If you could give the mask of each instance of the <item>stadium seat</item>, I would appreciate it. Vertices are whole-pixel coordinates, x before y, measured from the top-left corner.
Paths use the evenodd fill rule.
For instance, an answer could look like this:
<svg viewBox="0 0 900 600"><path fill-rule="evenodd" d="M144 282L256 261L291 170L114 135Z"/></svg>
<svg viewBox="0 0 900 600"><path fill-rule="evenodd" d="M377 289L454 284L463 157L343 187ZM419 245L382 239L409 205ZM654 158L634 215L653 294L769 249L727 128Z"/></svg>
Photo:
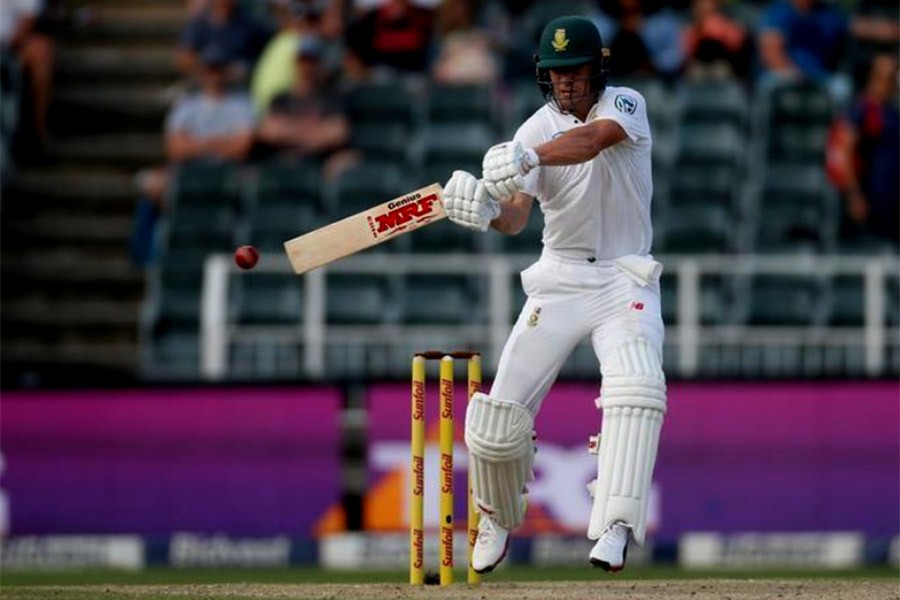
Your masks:
<svg viewBox="0 0 900 600"><path fill-rule="evenodd" d="M824 290L821 280L814 276L807 277L786 275L759 275L751 279L748 298L746 322L751 325L790 326L808 326L821 324L823 317L823 306Z"/></svg>
<svg viewBox="0 0 900 600"><path fill-rule="evenodd" d="M386 122L365 122L353 125L351 133L351 146L362 153L366 161L372 163L388 163L403 166L410 160L411 153L412 135L410 128L402 124Z"/></svg>
<svg viewBox="0 0 900 600"><path fill-rule="evenodd" d="M746 149L746 138L737 127L726 123L710 124L683 124L680 129L677 159L679 164L724 165L738 167L743 165Z"/></svg>
<svg viewBox="0 0 900 600"><path fill-rule="evenodd" d="M762 96L760 105L766 113L764 122L772 129L783 124L813 123L828 124L832 118L833 110L833 104L830 95L825 87L810 81L800 82L779 82L767 88L763 86L757 93Z"/></svg>
<svg viewBox="0 0 900 600"><path fill-rule="evenodd" d="M859 327L863 326L865 305L864 298L864 280L859 276L842 276L833 277L830 283L828 324L836 326L852 326Z"/></svg>
<svg viewBox="0 0 900 600"><path fill-rule="evenodd" d="M340 173L337 179L326 187L326 195L329 212L329 216L332 220L352 215L397 197L406 192L411 190L403 180L399 169L391 166L368 163L364 163Z"/></svg>
<svg viewBox="0 0 900 600"><path fill-rule="evenodd" d="M431 84L428 93L427 119L428 125L441 124L460 124L465 125L477 123L492 129L495 125L494 110L494 92L492 87L483 85L451 85Z"/></svg>
<svg viewBox="0 0 900 600"><path fill-rule="evenodd" d="M453 124L430 124L425 133L423 156L423 165L446 164L453 164L479 166L478 170L473 173L480 177L480 167L484 154L497 140L490 128L481 123Z"/></svg>
<svg viewBox="0 0 900 600"><path fill-rule="evenodd" d="M145 341L141 367L145 376L153 379L170 381L175 380L196 380L199 375L199 364L200 358L198 329L179 325L162 320L154 325Z"/></svg>
<svg viewBox="0 0 900 600"><path fill-rule="evenodd" d="M240 167L229 163L190 163L178 167L169 192L169 205L181 208L197 206L210 206L239 208L243 200L243 190Z"/></svg>
<svg viewBox="0 0 900 600"><path fill-rule="evenodd" d="M740 175L739 170L730 165L718 165L702 166L688 163L684 165L677 165L672 171L670 175L668 200L671 206L676 207L696 205L708 205L712 204L728 208L735 208L737 204L736 197Z"/></svg>
<svg viewBox="0 0 900 600"><path fill-rule="evenodd" d="M658 228L657 239L658 249L675 253L723 253L735 250L735 236L733 212L726 207L712 204L707 206L703 205L682 206L671 210Z"/></svg>
<svg viewBox="0 0 900 600"><path fill-rule="evenodd" d="M822 211L814 207L800 205L796 206L788 204L771 206L765 208L756 224L756 230L754 238L756 251L763 253L817 253L823 251L833 243L833 233Z"/></svg>
<svg viewBox="0 0 900 600"><path fill-rule="evenodd" d="M397 310L391 283L384 276L353 274L329 273L327 277L326 319L329 324L377 324L391 322L396 318Z"/></svg>
<svg viewBox="0 0 900 600"><path fill-rule="evenodd" d="M296 379L298 375L303 372L303 356L302 349L299 344L293 342L261 341L253 342L232 342L228 359L228 377L233 380L262 380L269 381L281 379Z"/></svg>
<svg viewBox="0 0 900 600"><path fill-rule="evenodd" d="M742 128L746 125L749 109L749 103L743 87L735 81L719 81L715 82L689 83L682 87L680 94L681 122L693 124L708 123L726 123Z"/></svg>
<svg viewBox="0 0 900 600"><path fill-rule="evenodd" d="M446 219L415 231L409 236L408 245L409 250L416 253L478 252L481 247L481 240L482 236L478 233L453 223Z"/></svg>
<svg viewBox="0 0 900 600"><path fill-rule="evenodd" d="M767 143L766 162L773 164L786 162L804 164L823 165L825 161L825 153L828 134L828 129L826 125L809 124L789 124L785 123L772 128L766 132Z"/></svg>
<svg viewBox="0 0 900 600"><path fill-rule="evenodd" d="M359 85L351 90L347 96L347 107L349 118L354 125L373 122L378 123L392 123L414 127L419 120L417 109L422 103L415 92L405 82L396 80Z"/></svg>
<svg viewBox="0 0 900 600"><path fill-rule="evenodd" d="M513 91L512 107L508 114L509 122L507 125L507 132L506 139L512 139L518 128L538 110L545 105L546 102L536 83L533 81L523 81L516 85Z"/></svg>
<svg viewBox="0 0 900 600"><path fill-rule="evenodd" d="M297 325L303 322L303 280L292 275L247 273L235 279L234 299L233 304L235 322L244 325Z"/></svg>
<svg viewBox="0 0 900 600"><path fill-rule="evenodd" d="M258 176L255 188L255 206L285 205L294 206L300 205L317 207L321 206L321 183L320 179L321 165L313 161L271 161L261 165L258 169Z"/></svg>
<svg viewBox="0 0 900 600"><path fill-rule="evenodd" d="M302 204L295 206L273 205L258 206L254 212L251 220L250 243L260 251L281 252L285 241L316 229L327 224L321 215L317 213L314 207Z"/></svg>
<svg viewBox="0 0 900 600"><path fill-rule="evenodd" d="M738 316L735 313L733 299L734 294L732 283L720 276L714 276L709 275L700 278L699 302L699 315L700 323L704 325L723 324L733 324ZM660 280L661 300L661 310L664 323L671 325L678 324L678 278L674 271L665 272Z"/></svg>
<svg viewBox="0 0 900 600"><path fill-rule="evenodd" d="M165 245L168 250L177 249L193 249L211 251L230 251L233 244L233 230L235 223L235 212L230 206L215 206L211 205L199 206L177 206L167 218Z"/></svg>
<svg viewBox="0 0 900 600"><path fill-rule="evenodd" d="M423 275L409 275L404 280L404 290L402 298L401 322L405 324L421 324L425 325L448 324L466 324L484 320L483 304L476 301L476 283L465 276L443 275L439 276Z"/></svg>
<svg viewBox="0 0 900 600"><path fill-rule="evenodd" d="M523 15L520 22L529 43L536 43L539 39L542 31L548 22L557 17L568 15L590 15L597 9L595 3L588 0L554 0L554 1L533 2Z"/></svg>

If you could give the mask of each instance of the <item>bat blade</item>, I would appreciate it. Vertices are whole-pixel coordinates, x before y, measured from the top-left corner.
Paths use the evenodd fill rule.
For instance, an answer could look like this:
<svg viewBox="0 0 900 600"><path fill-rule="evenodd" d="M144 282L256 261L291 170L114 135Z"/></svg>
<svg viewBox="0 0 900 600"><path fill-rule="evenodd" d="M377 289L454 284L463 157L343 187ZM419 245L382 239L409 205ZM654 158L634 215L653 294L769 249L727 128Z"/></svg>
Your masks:
<svg viewBox="0 0 900 600"><path fill-rule="evenodd" d="M285 242L284 247L295 273L301 274L343 258L443 219L447 216L442 203L442 186L435 183L366 210Z"/></svg>

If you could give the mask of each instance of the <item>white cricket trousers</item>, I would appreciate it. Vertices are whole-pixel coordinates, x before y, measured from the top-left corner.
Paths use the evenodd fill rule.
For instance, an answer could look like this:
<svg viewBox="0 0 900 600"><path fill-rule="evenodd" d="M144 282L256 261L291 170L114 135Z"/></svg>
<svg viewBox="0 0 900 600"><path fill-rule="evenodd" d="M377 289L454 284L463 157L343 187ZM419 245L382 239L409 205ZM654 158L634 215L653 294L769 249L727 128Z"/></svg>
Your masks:
<svg viewBox="0 0 900 600"><path fill-rule="evenodd" d="M535 416L561 368L578 343L589 335L602 373L621 371L615 363L619 358L615 349L626 340L641 336L645 338L662 354L664 327L661 315L658 273L648 278L637 277L617 259L590 262L560 257L545 249L540 259L521 273L522 286L528 298L503 349L490 396L522 404ZM631 256L629 260L651 265L652 258Z"/></svg>

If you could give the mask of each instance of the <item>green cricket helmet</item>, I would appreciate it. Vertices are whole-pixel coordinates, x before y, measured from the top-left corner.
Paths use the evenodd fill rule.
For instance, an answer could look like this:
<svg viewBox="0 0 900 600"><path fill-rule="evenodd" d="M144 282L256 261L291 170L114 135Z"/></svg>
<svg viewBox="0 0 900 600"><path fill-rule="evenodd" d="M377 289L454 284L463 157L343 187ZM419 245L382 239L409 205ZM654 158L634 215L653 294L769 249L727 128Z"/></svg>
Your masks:
<svg viewBox="0 0 900 600"><path fill-rule="evenodd" d="M599 97L606 87L608 73L607 60L610 52L604 47L601 35L596 25L586 17L572 15L559 17L550 21L544 29L540 39L538 52L534 57L538 84L544 97L558 108L559 106L553 93L549 70L575 67L591 63L592 68L590 77L593 83L591 93Z"/></svg>

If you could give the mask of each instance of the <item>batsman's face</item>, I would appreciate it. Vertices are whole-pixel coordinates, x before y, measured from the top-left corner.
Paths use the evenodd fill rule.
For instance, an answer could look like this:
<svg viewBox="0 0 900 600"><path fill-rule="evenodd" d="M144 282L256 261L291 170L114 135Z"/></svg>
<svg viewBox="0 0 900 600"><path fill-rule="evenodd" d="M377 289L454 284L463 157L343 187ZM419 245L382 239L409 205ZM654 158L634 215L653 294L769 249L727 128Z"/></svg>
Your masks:
<svg viewBox="0 0 900 600"><path fill-rule="evenodd" d="M574 67L560 68L553 68L549 70L553 91L561 110L565 112L578 114L587 112L595 102L591 90L591 64L586 64Z"/></svg>

